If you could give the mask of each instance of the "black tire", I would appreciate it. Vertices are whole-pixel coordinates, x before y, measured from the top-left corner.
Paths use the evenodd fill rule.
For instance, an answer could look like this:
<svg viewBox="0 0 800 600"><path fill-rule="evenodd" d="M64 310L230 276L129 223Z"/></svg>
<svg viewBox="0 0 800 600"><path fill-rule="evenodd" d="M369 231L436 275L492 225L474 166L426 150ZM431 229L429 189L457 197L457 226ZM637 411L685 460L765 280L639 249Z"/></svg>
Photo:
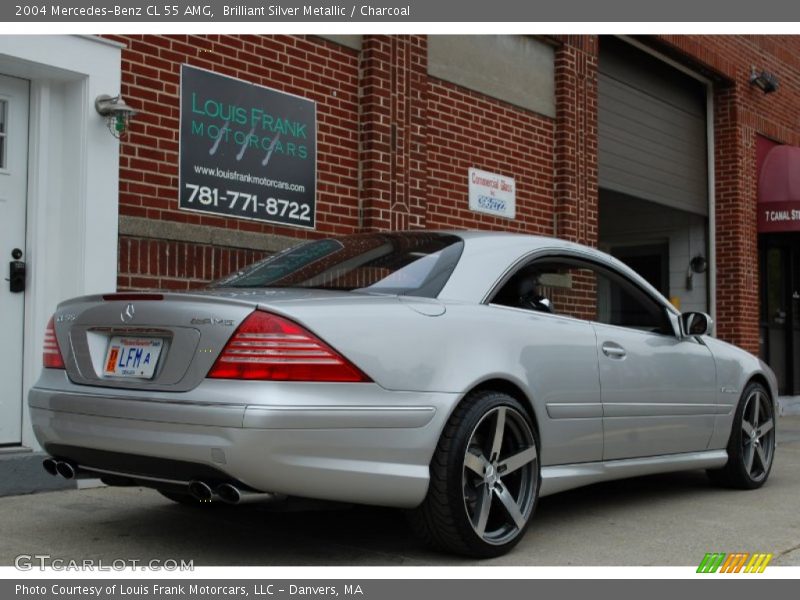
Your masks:
<svg viewBox="0 0 800 600"><path fill-rule="evenodd" d="M765 484L772 467L775 448L775 413L773 401L767 389L759 383L753 381L745 389L736 410L727 449L729 459L724 467L707 471L709 478L716 484L737 489L756 489Z"/></svg>
<svg viewBox="0 0 800 600"><path fill-rule="evenodd" d="M515 546L523 536L535 509L541 480L538 436L528 413L517 400L506 394L493 391L480 391L466 397L450 417L441 436L430 465L430 482L426 499L409 516L413 528L426 542L440 549L468 556L488 558L505 554Z"/></svg>
<svg viewBox="0 0 800 600"><path fill-rule="evenodd" d="M212 502L203 502L188 493L163 490L158 489L158 492L167 499L179 504L189 506L208 506L216 503Z"/></svg>

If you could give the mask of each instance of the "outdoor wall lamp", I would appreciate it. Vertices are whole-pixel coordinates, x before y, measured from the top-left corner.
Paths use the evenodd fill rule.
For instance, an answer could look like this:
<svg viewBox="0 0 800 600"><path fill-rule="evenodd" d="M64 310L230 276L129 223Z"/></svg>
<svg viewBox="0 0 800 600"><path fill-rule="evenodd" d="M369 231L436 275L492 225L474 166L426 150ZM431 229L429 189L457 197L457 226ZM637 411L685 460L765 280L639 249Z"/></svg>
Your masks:
<svg viewBox="0 0 800 600"><path fill-rule="evenodd" d="M697 255L690 260L688 270L687 268L686 283L686 290L693 290L693 275L696 273L706 273L708 266L707 260L702 255Z"/></svg>
<svg viewBox="0 0 800 600"><path fill-rule="evenodd" d="M96 97L95 102L95 108L98 113L106 119L108 128L114 137L119 138L124 134L132 117L139 112L127 105L120 95L112 96L104 94Z"/></svg>
<svg viewBox="0 0 800 600"><path fill-rule="evenodd" d="M757 87L766 94L774 92L779 88L779 80L774 74L764 71L758 72L754 66L751 69L751 73L749 83Z"/></svg>

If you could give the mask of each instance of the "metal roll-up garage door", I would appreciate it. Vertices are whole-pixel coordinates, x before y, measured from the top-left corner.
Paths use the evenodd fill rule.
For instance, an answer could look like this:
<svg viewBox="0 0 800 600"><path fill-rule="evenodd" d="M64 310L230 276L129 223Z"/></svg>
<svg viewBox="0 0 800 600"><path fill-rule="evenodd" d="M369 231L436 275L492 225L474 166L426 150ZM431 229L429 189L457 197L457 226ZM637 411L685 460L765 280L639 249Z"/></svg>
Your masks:
<svg viewBox="0 0 800 600"><path fill-rule="evenodd" d="M706 89L701 83L667 64L614 37L602 37L600 47L599 72L599 187L701 215L708 215L706 112Z"/></svg>

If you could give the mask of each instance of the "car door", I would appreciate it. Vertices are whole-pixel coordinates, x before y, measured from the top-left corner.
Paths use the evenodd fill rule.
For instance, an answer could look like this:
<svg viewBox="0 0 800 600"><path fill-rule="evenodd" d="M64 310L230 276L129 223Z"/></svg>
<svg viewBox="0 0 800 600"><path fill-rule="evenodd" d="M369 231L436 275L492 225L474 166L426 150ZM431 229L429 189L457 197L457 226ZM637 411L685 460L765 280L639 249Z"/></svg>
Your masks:
<svg viewBox="0 0 800 600"><path fill-rule="evenodd" d="M521 268L506 281L490 302L492 306L502 310L502 322L509 331L509 349L513 348L512 354L519 357L519 370L535 403L544 410L539 412L543 466L601 461L603 445L602 414L595 334L591 321L566 310L559 314L553 313L545 303L537 303L536 298L547 299L535 294L542 280L535 262Z"/></svg>
<svg viewBox="0 0 800 600"><path fill-rule="evenodd" d="M595 322L603 412L604 440L603 459L610 460L700 451L706 449L713 431L716 408L716 370L713 356L700 338L684 338L676 331L665 305L623 273L610 267L590 266L596 278L597 300L597 313Z"/></svg>

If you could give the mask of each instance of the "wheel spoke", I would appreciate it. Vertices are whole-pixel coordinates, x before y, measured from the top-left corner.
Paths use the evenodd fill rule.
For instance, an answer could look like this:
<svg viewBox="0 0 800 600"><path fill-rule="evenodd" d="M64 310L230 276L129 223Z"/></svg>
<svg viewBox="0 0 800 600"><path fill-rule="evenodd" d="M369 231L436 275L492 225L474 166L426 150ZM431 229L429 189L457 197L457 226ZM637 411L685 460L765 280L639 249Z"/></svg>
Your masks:
<svg viewBox="0 0 800 600"><path fill-rule="evenodd" d="M754 430L754 426L752 424L747 421L743 420L742 423L742 429L746 435L747 439L751 437Z"/></svg>
<svg viewBox="0 0 800 600"><path fill-rule="evenodd" d="M763 471L766 472L768 467L767 459L762 446L758 445L756 448L756 453L759 461L761 465Z"/></svg>
<svg viewBox="0 0 800 600"><path fill-rule="evenodd" d="M478 475L483 477L485 473L485 469L488 464L488 462L484 456L474 454L468 450L465 455L464 466Z"/></svg>
<svg viewBox="0 0 800 600"><path fill-rule="evenodd" d="M484 535L490 511L492 500L492 493L490 487L483 483L480 498L480 504L477 510L477 521L474 525L475 530L478 535L482 537Z"/></svg>
<svg viewBox="0 0 800 600"><path fill-rule="evenodd" d="M489 460L491 461L496 460L499 456L502 444L505 427L506 413L506 408L501 406L497 411L496 423L495 427L494 436L491 448Z"/></svg>
<svg viewBox="0 0 800 600"><path fill-rule="evenodd" d="M759 416L760 402L761 398L759 392L755 392L753 399L754 405L752 422L754 427L757 427L759 422Z"/></svg>
<svg viewBox="0 0 800 600"><path fill-rule="evenodd" d="M760 438L773 429L774 423L772 419L768 419L768 420L761 424L757 431L757 436Z"/></svg>
<svg viewBox="0 0 800 600"><path fill-rule="evenodd" d="M533 446L508 458L499 463L498 468L500 476L504 476L537 459L537 454L535 446Z"/></svg>
<svg viewBox="0 0 800 600"><path fill-rule="evenodd" d="M462 456L461 482L463 491L463 505L466 518L478 540L493 546L501 546L521 535L536 500L539 480L538 457L535 434L526 416L513 406L513 401L495 403L483 410L473 427Z"/></svg>
<svg viewBox="0 0 800 600"><path fill-rule="evenodd" d="M745 447L745 457L744 455L745 463L745 468L748 474L752 473L753 463L755 450L753 444L750 444Z"/></svg>
<svg viewBox="0 0 800 600"><path fill-rule="evenodd" d="M520 510L517 504L508 490L500 481L495 488L495 493L511 518L517 527L517 528L522 529L525 524L525 519Z"/></svg>

